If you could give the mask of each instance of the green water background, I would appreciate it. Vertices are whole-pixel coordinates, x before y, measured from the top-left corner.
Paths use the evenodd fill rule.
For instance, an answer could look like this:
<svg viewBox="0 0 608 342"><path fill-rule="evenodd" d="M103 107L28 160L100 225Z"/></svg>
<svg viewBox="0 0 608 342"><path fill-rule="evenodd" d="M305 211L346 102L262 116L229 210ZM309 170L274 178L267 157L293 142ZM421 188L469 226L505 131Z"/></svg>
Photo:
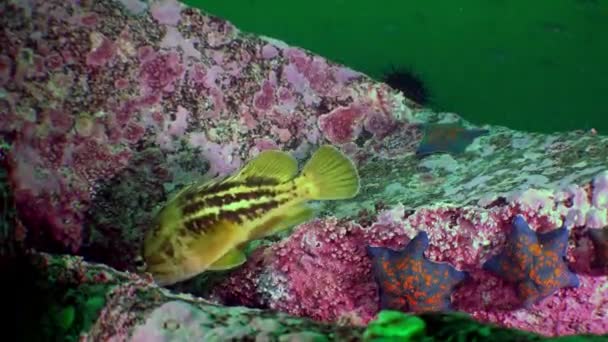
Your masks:
<svg viewBox="0 0 608 342"><path fill-rule="evenodd" d="M436 110L456 112L476 124L498 124L521 130L547 132L596 128L602 135L608 133L608 0L305 0L184 0L185 3L226 19L245 31L267 35L310 50L332 60L340 62L378 79L392 65L409 67L419 74L433 97L429 106Z"/></svg>

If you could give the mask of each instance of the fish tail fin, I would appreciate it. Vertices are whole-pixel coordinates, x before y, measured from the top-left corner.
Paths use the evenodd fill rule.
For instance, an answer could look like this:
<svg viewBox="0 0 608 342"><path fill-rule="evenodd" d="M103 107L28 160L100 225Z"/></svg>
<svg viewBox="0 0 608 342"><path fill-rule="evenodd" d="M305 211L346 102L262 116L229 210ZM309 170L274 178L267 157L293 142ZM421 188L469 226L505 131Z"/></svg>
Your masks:
<svg viewBox="0 0 608 342"><path fill-rule="evenodd" d="M352 161L335 147L328 145L323 145L313 154L311 158L303 168L301 176L304 182L310 190L308 197L314 200L324 200L345 199L355 197L359 190L359 176L355 166Z"/></svg>

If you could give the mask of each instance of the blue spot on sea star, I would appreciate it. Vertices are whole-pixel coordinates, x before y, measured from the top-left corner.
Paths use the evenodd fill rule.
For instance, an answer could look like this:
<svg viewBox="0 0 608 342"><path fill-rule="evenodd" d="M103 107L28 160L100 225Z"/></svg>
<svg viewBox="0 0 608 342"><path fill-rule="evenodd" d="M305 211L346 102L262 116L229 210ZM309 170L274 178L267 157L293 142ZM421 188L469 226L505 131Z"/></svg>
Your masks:
<svg viewBox="0 0 608 342"><path fill-rule="evenodd" d="M451 311L451 294L455 286L465 279L465 273L457 270L448 264L436 263L428 260L423 254L428 246L428 238L426 232L420 232L404 249L397 251L382 247L367 247L368 254L372 257L374 274L380 291L381 308L405 311L421 312L440 311Z"/></svg>
<svg viewBox="0 0 608 342"><path fill-rule="evenodd" d="M579 283L578 277L569 270L565 260L565 256L568 240L568 231L565 226L543 234L539 234L532 230L522 216L518 214L513 221L513 229L508 238L506 246L501 253L492 257L484 264L483 268L499 276L509 282L516 284L518 296L526 307L552 294L560 288L569 287L577 287Z"/></svg>

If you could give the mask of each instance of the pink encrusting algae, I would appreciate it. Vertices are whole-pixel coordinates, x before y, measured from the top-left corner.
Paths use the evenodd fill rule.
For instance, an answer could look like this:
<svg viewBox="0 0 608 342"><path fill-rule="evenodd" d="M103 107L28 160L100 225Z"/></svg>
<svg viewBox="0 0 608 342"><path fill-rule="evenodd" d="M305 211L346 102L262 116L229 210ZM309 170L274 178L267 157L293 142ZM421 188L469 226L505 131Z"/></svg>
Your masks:
<svg viewBox="0 0 608 342"><path fill-rule="evenodd" d="M431 261L450 264L468 273L469 277L452 294L452 304L456 309L468 312L478 319L536 332L551 336L585 332L592 333L606 333L608 325L601 313L608 308L608 301L601 299L608 295L608 275L592 276L584 274L585 270L571 266L575 272L579 272L580 285L557 290L526 308L522 308L515 284L482 269L484 262L501 251L511 230L511 218L518 214L542 226L531 226L538 231L548 231L554 227L552 220L567 221L568 212L581 209L576 206L564 206L561 213L539 214L538 208L530 204L530 195L521 194L513 197L517 200L488 208L470 206L457 208L431 207L408 213L401 207L382 212L374 224L363 226L329 217L301 225L290 237L274 246L257 250L243 269L238 270L216 289L215 295L230 302L276 309L296 315L314 318L323 321L345 321L356 324L365 324L374 318L379 309L378 288L372 277L370 259L365 252L365 246L383 246L395 250L402 248L421 230L428 234L430 244L425 254ZM586 189L572 186L567 192L535 199L535 203L550 206L569 204L576 196L574 189ZM567 258L568 264L589 266L595 255L577 255L572 247L586 240L571 235ZM597 175L594 182L598 182L608 175L606 171ZM589 197L600 195L586 192ZM598 187L599 192L607 191Z"/></svg>
<svg viewBox="0 0 608 342"><path fill-rule="evenodd" d="M31 23L40 29L33 46L23 45L24 40L9 38L27 34L28 30L12 31L10 24L1 39L5 54L0 55L0 70L8 70L11 65L18 66L16 75L4 71L2 78L13 82L5 100L12 104L0 126L1 133L10 135L14 148L10 156L12 173L10 178L16 193L17 206L27 226L40 226L31 236L41 244L49 237L59 248L79 252L85 237L105 235L110 241L118 230L132 229L118 223L107 230L96 232L96 224L91 225L93 232L82 232L89 223L86 213L95 201L104 202L97 190L113 178L121 178L135 158L142 155L141 147L158 148L169 154L188 154L200 159L198 168L210 163L209 175L230 173L252 155L248 151L260 148L259 142L265 139L275 148L319 143L323 136L315 118L330 112L337 102L364 91L351 101L372 104L370 109L377 111L393 111L375 106L367 95L386 92L383 96L390 97L389 88L380 88L358 74L297 49L276 46L258 39L252 44L227 22L207 20L197 12L172 1L154 2L149 10L155 21L140 25L128 25L139 21L125 12L139 8L130 3L125 9L109 0L98 8L116 8L118 13L101 27L88 19L89 24L72 28L68 11L75 10L79 17L99 18L107 15L94 9L51 0L43 5L33 2L29 10L9 6L16 19L29 12ZM166 188L173 188L166 176L173 177L190 172L179 165L165 165L158 176L144 181ZM290 66L306 86L297 87L281 76ZM77 35L56 40L51 32L69 32L73 30ZM25 89L41 84L45 88L32 97ZM303 104L304 98L315 98L315 103ZM149 162L149 168L158 168L155 160ZM99 31L110 27L120 27L115 31ZM132 245L141 234L133 233ZM194 41L212 44L193 46ZM30 215L34 207L39 208L37 215ZM331 94L318 93L331 87ZM322 100L326 109L316 108ZM261 67L254 69L250 67L255 62ZM85 243L93 249L94 241ZM62 51L63 57L51 51ZM227 103L240 105L228 108ZM333 131L346 129L329 127Z"/></svg>

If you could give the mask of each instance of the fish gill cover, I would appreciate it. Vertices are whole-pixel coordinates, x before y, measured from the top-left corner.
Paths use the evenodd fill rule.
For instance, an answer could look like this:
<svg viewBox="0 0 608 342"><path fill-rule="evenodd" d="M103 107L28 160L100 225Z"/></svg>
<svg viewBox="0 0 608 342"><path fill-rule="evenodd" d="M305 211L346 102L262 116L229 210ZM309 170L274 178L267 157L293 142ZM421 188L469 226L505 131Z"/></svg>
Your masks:
<svg viewBox="0 0 608 342"><path fill-rule="evenodd" d="M385 84L309 52L272 39L243 33L226 21L173 1L104 0L78 3L59 1L3 2L0 6L0 104L0 133L6 145L6 175L18 220L10 237L34 253L35 264L52 284L109 284L98 317L82 333L94 341L142 336L164 338L168 330L208 337L288 336L296 330L304 336L361 337L362 328L339 328L343 325L362 326L375 319L380 309L379 286L399 284L375 282L368 246L401 250L422 231L429 238L423 259L468 274L450 293L450 306L481 322L489 322L551 336L588 333L607 333L608 271L604 260L607 234L596 233L608 225L608 136L578 131L555 134L527 133L494 126L474 127L453 113L439 113L419 106ZM171 288L206 295L206 301L159 289L146 274L137 274L141 243L156 211L179 189L198 178L230 174L265 149L284 150L303 162L322 143L334 144L354 161L361 177L361 190L355 199L318 204L319 217L294 228L292 233L250 244L247 263L209 283L205 277ZM484 269L484 264L507 248L517 214L539 235L566 226L568 245L562 260L578 279L578 286L558 286L525 307L510 276ZM415 156L432 124L457 124L467 130L483 129L486 134L459 143L458 149L434 148L428 156ZM64 318L58 326L78 331L70 322L85 322L81 317L70 318L78 303L58 307ZM273 311L262 311L209 305L209 300L221 305L241 305ZM85 258L51 255L41 252L74 254ZM201 325L179 323L196 319ZM192 304L171 303L175 298ZM292 316L314 319L316 324Z"/></svg>

